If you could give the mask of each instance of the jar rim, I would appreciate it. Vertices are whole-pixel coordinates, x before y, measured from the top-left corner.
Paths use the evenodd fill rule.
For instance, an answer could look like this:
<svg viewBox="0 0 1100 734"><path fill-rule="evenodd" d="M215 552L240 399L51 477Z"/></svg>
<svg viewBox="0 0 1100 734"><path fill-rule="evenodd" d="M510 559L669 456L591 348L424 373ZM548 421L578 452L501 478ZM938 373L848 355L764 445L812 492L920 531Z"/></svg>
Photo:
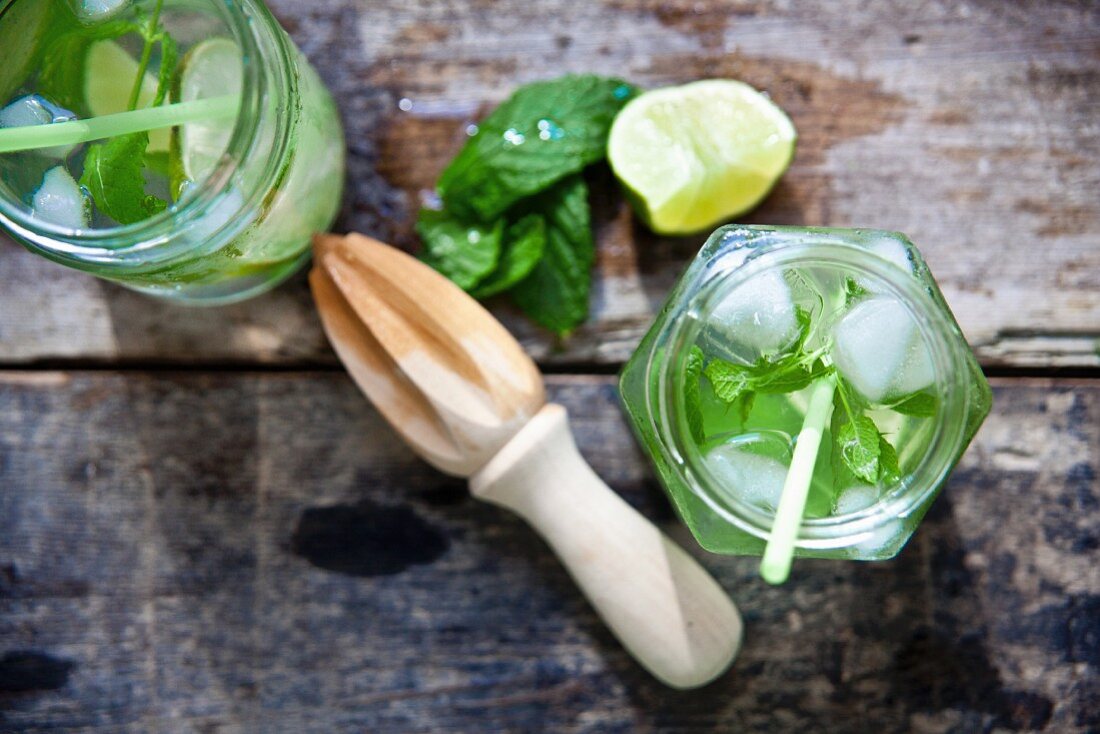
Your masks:
<svg viewBox="0 0 1100 734"><path fill-rule="evenodd" d="M656 429L663 437L659 443L674 471L679 473L685 485L716 514L743 531L766 541L770 534L775 515L733 495L719 492L687 425L682 388L686 354L698 338L710 305L719 303L729 292L761 273L797 263L838 267L882 282L913 316L932 360L940 406L931 441L918 466L871 506L853 513L803 519L796 542L799 548L818 550L846 547L860 542L860 537L919 510L946 478L965 439L965 394L958 378L966 372L965 358L949 338L956 328L918 279L890 260L845 238L870 234L897 237L886 232L790 228L801 236L795 241L782 241L783 228L763 228L762 234L775 233L781 237L752 251L739 266L715 269L702 284L681 313L667 323L664 358L652 361L647 369L659 371L657 375L650 374L644 384L656 387ZM713 234L707 245L729 232L731 228L723 228Z"/></svg>
<svg viewBox="0 0 1100 734"><path fill-rule="evenodd" d="M279 82L289 95L296 85L291 74L272 75L257 38L256 20L263 31L274 32L279 68L286 68L290 62L288 47L280 26L264 5L256 0L209 0L231 33L241 52L243 73L240 105L227 147L213 171L179 202L159 213L137 222L111 227L80 229L70 228L33 217L31 213L8 197L0 195L0 222L18 236L51 257L80 262L95 262L97 267L126 266L132 260L143 262L168 259L179 254L178 248L171 247L172 238L211 211L227 191L240 165L259 142L257 120L264 103L265 86ZM276 176L287 145L286 135L277 135L275 141L277 149L270 155L260 180L267 182ZM189 250L199 244L187 242ZM250 192L249 200L258 192Z"/></svg>

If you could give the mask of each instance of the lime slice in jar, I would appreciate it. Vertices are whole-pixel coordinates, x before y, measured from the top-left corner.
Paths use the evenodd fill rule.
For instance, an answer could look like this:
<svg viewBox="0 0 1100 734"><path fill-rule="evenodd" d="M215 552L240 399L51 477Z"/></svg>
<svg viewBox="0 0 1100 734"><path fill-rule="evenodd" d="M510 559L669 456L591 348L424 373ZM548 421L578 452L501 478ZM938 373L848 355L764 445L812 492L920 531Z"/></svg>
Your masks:
<svg viewBox="0 0 1100 734"><path fill-rule="evenodd" d="M16 3L0 3L0 47L3 51L3 62L0 66L0 106L9 103L16 91L20 88L31 71L39 45L46 36L53 13L52 5L41 2L20 2Z"/></svg>
<svg viewBox="0 0 1100 734"><path fill-rule="evenodd" d="M608 140L608 161L643 219L658 234L688 234L708 228L748 211L763 199L788 166L793 155L797 135L789 117L768 98L743 82L717 79L649 91L628 103L614 120Z"/></svg>
<svg viewBox="0 0 1100 734"><path fill-rule="evenodd" d="M117 43L111 40L102 40L89 45L85 62L84 89L85 101L92 116L101 116L127 111L131 90L139 68L139 62ZM139 109L151 106L156 94L157 81L156 74L146 71L143 76L137 103ZM148 152L166 152L169 148L170 133L168 129L150 130Z"/></svg>
<svg viewBox="0 0 1100 734"><path fill-rule="evenodd" d="M226 38L216 37L201 41L182 58L179 78L173 101L185 102L241 93L243 68L240 50L234 41ZM174 129L171 152L173 175L172 187L175 192L183 181L199 182L206 178L216 167L229 142L234 129L233 120L218 119L214 120L191 122Z"/></svg>

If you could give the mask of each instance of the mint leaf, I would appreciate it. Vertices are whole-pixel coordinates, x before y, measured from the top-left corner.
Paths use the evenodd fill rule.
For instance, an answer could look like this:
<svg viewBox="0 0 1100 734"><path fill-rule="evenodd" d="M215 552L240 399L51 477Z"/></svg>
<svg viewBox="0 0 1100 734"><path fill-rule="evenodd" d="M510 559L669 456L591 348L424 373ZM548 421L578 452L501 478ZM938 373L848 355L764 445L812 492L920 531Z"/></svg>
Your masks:
<svg viewBox="0 0 1100 734"><path fill-rule="evenodd" d="M703 371L710 383L715 396L730 406L737 405L741 424L746 423L755 403L756 395L755 388L756 384L752 368L714 358ZM700 359L704 356L700 350Z"/></svg>
<svg viewBox="0 0 1100 734"><path fill-rule="evenodd" d="M793 365L783 365L764 375L754 380L752 384L755 390L762 393L780 394L798 391L805 388L811 384L816 377L810 369L798 364Z"/></svg>
<svg viewBox="0 0 1100 734"><path fill-rule="evenodd" d="M536 214L530 214L509 225L504 234L504 249L495 270L471 292L477 298L482 299L507 290L527 276L534 268L542 257L545 249L546 239L546 225L542 217Z"/></svg>
<svg viewBox="0 0 1100 734"><path fill-rule="evenodd" d="M161 57L158 78L157 89L151 106L155 107L161 105L167 96L176 67L178 56L178 48L176 42L165 30L155 35L154 40L160 45Z"/></svg>
<svg viewBox="0 0 1100 734"><path fill-rule="evenodd" d="M888 486L895 484L901 480L901 471L899 461L896 450L881 433L879 436L879 470L877 479L880 484Z"/></svg>
<svg viewBox="0 0 1100 734"><path fill-rule="evenodd" d="M587 318L592 266L595 256L587 197L587 187L581 175L574 175L560 182L523 205L524 211L541 214L546 224L545 254L528 276L513 287L511 294L516 304L533 320L559 335L565 335Z"/></svg>
<svg viewBox="0 0 1100 734"><path fill-rule="evenodd" d="M739 400L739 407L740 417L742 425L747 422L750 414L755 402L756 393L752 392L747 392L742 394Z"/></svg>
<svg viewBox="0 0 1100 734"><path fill-rule="evenodd" d="M904 397L888 407L894 411L906 415L917 417L930 417L935 415L938 401L935 396L927 392L916 392Z"/></svg>
<svg viewBox="0 0 1100 734"><path fill-rule="evenodd" d="M426 260L479 298L509 290L515 303L533 320L560 335L567 334L587 317L592 265L595 257L585 183L578 173L589 164L605 158L607 137L613 117L638 91L623 81L591 75L568 75L557 79L525 85L483 120L476 132L441 175L437 185L446 214L422 215L417 228L425 242ZM485 233L506 227L498 238L465 243L443 219Z"/></svg>
<svg viewBox="0 0 1100 734"><path fill-rule="evenodd" d="M712 385L715 395L728 404L739 403L742 425L746 422L754 404L757 394L784 394L804 389L818 379L834 371L820 359L806 353L805 348L811 329L811 312L799 307L796 312L800 329L799 336L791 351L773 361L764 356L751 366L744 366L717 359L711 361L705 372Z"/></svg>
<svg viewBox="0 0 1100 734"><path fill-rule="evenodd" d="M834 439L839 446L843 462L855 476L868 483L875 483L879 474L879 458L881 453L880 434L872 419L866 416L860 415L842 425L838 434Z"/></svg>
<svg viewBox="0 0 1100 734"><path fill-rule="evenodd" d="M556 182L605 157L607 137L613 117L638 91L624 81L591 75L569 75L553 80L528 84L520 88L479 124L478 131L443 172L438 182L438 191L449 209L469 219L492 221L522 199L542 191Z"/></svg>
<svg viewBox="0 0 1100 734"><path fill-rule="evenodd" d="M692 346L687 355L684 370L684 400L686 417L692 436L697 443L702 444L706 439L703 421L702 408L702 401L700 391L700 381L704 367L704 354L698 346Z"/></svg>
<svg viewBox="0 0 1100 734"><path fill-rule="evenodd" d="M834 395L834 404L830 424L831 446L830 457L833 477L834 489L837 494L860 482L852 472L846 463L842 454L842 445L839 440L842 429L849 420L841 393L841 380L837 378L837 391Z"/></svg>
<svg viewBox="0 0 1100 734"><path fill-rule="evenodd" d="M857 280L851 277L846 277L844 283L845 306L849 305L867 294L867 290L863 286L859 284Z"/></svg>
<svg viewBox="0 0 1100 734"><path fill-rule="evenodd" d="M462 220L447 211L421 209L416 226L425 249L423 260L465 290L470 290L495 269L498 261L504 221L499 219L494 225L483 225Z"/></svg>
<svg viewBox="0 0 1100 734"><path fill-rule="evenodd" d="M837 375L831 426L832 447L831 456L835 489L840 492L858 482L873 484L877 477L881 448L879 444L879 432L873 421L862 414L866 407L841 376Z"/></svg>
<svg viewBox="0 0 1100 734"><path fill-rule="evenodd" d="M714 393L720 400L731 404L739 399L745 393L752 389L753 383L749 368L744 367L719 359L714 359L707 365L705 373L711 384Z"/></svg>
<svg viewBox="0 0 1100 734"><path fill-rule="evenodd" d="M812 329L812 315L810 311L801 306L796 306L795 311L796 318L799 328L799 334L793 351L799 352L804 348Z"/></svg>
<svg viewBox="0 0 1100 734"><path fill-rule="evenodd" d="M862 413L866 406L859 403L848 386L838 377L831 424L832 444L831 458L835 491L840 492L856 483L886 486L893 485L901 481L902 475L897 451L879 430L871 418Z"/></svg>
<svg viewBox="0 0 1100 734"><path fill-rule="evenodd" d="M145 131L116 137L104 142L90 145L86 154L80 182L89 191L99 210L120 224L131 224L142 220L165 209L166 202L152 195L146 195L144 190L145 182L142 172L144 151L148 144L148 135Z"/></svg>

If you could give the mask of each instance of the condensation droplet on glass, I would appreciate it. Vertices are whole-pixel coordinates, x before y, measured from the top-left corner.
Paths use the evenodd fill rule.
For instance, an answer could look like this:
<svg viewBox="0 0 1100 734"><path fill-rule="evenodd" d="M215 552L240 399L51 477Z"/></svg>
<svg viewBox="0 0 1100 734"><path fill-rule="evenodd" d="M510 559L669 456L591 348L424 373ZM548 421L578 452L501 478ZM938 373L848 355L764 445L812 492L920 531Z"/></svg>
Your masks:
<svg viewBox="0 0 1100 734"><path fill-rule="evenodd" d="M423 188L419 193L419 197L422 207L433 210L438 211L443 209L442 199L434 189L428 190Z"/></svg>
<svg viewBox="0 0 1100 734"><path fill-rule="evenodd" d="M401 98L398 103L398 106L401 111L409 111L413 108L413 103L411 99L407 98Z"/></svg>
<svg viewBox="0 0 1100 734"><path fill-rule="evenodd" d="M472 137L478 133L479 129L478 125L470 123L472 124L468 124L465 130L466 135Z"/></svg>
<svg viewBox="0 0 1100 734"><path fill-rule="evenodd" d="M564 135L564 130L550 119L539 119L537 125L539 132L539 138L544 141L561 139Z"/></svg>
<svg viewBox="0 0 1100 734"><path fill-rule="evenodd" d="M510 128L504 132L503 139L507 142L513 145L522 145L525 141L525 136L514 128Z"/></svg>

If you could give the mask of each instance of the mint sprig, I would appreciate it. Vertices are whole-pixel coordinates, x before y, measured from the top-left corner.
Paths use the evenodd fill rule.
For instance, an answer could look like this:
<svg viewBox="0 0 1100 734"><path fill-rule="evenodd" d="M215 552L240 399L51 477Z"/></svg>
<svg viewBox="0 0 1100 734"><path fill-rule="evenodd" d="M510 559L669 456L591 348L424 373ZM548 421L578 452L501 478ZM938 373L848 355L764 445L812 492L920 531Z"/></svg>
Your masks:
<svg viewBox="0 0 1100 734"><path fill-rule="evenodd" d="M502 215L512 206L523 199L546 189L558 181L605 157L608 134L612 120L625 103L636 94L635 89L621 80L589 75L569 75L557 79L524 85L480 123L477 131L441 175L437 187L446 207L467 218L490 221Z"/></svg>
<svg viewBox="0 0 1100 734"><path fill-rule="evenodd" d="M163 0L156 0L156 4L145 25L141 27L140 31L143 35L144 41L136 77L131 87L127 109L132 110L136 109L145 75L151 56L153 46L159 43L163 50L164 44L163 39L168 38L167 33L158 29L159 18L163 5ZM154 102L154 106L159 105L164 95L159 89L157 95L160 99ZM161 82L165 80L164 70L162 66ZM173 41L171 55L175 54L175 45Z"/></svg>
<svg viewBox="0 0 1100 734"><path fill-rule="evenodd" d="M740 409L742 423L746 422L757 394L784 394L803 390L826 376L836 374L830 432L832 439L831 453L835 486L838 491L857 483L891 485L902 479L897 451L867 413L869 407L828 362L827 348L812 349L809 344L812 327L811 313L800 307L796 311L800 335L784 354L762 357L750 366L713 358L699 369L703 356L694 346L685 370L684 400L689 424L697 441L701 443L707 438L702 430L696 432L694 414L700 414L699 426L701 430L701 400L699 396L699 372L707 378L717 399ZM932 416L936 408L935 398L928 393L920 392L902 398L889 408L905 415Z"/></svg>
<svg viewBox="0 0 1100 734"><path fill-rule="evenodd" d="M523 86L484 119L456 157L443 172L436 187L444 204L442 212L420 214L417 228L424 245L424 259L479 299L506 292L532 320L563 336L587 318L592 266L595 256L585 184L580 171L605 157L607 137L613 117L638 91L621 80L591 75L569 75ZM468 229L502 233L499 240L455 237L442 222L457 222Z"/></svg>
<svg viewBox="0 0 1100 734"><path fill-rule="evenodd" d="M865 414L867 407L844 379L838 376L831 427L833 438L832 462L834 473L834 484L839 492L857 481L861 483L889 485L898 481L901 475L898 457L895 449L871 418Z"/></svg>
<svg viewBox="0 0 1100 734"><path fill-rule="evenodd" d="M795 342L786 353L776 356L761 356L753 365L742 365L719 359L712 360L706 367L706 374L717 396L727 403L732 403L752 393L781 394L801 390L830 371L821 360L821 351L807 351L807 343L812 329L811 314L806 309L799 307L795 311L800 331Z"/></svg>
<svg viewBox="0 0 1100 734"><path fill-rule="evenodd" d="M89 192L99 211L121 224L132 224L162 211L168 206L166 201L145 192L144 170L149 137L148 132L136 132L90 145L86 154L80 182ZM177 60L177 44L159 24L162 0L158 1L146 23L120 22L102 24L112 29L95 34L101 38L113 38L129 32L139 32L145 40L136 75L132 85L129 108L135 108L154 45L160 47L161 59L157 88L151 106L160 106L165 100ZM74 78L70 72L59 70L57 80L62 84L61 93L67 95L78 94L72 87L79 80L81 87L79 94L83 98L82 85L84 70L81 64L80 73ZM87 40L81 39L65 43L85 45L71 47L70 52L87 54ZM101 35L108 32L116 35Z"/></svg>

